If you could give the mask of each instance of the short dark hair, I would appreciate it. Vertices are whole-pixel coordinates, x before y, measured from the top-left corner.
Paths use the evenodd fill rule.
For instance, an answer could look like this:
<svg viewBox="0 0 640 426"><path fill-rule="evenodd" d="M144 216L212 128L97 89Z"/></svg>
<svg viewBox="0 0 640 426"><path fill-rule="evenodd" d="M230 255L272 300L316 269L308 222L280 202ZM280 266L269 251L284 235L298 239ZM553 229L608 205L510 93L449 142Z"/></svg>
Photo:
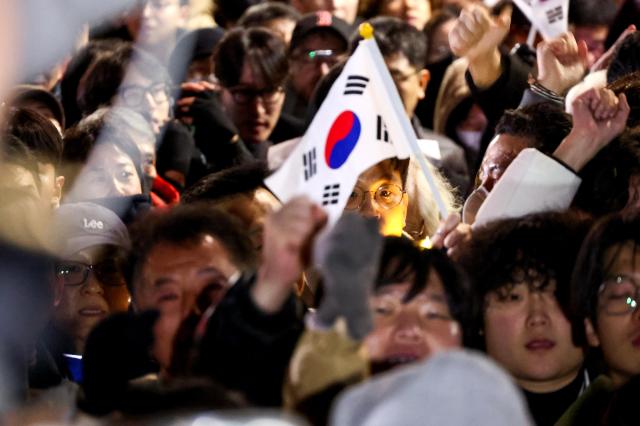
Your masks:
<svg viewBox="0 0 640 426"><path fill-rule="evenodd" d="M599 217L604 215L622 210L627 205L629 197L629 180L635 174L640 173L640 128L625 130L622 135L615 139L597 153L594 158L586 164L579 174L583 180L573 200L573 206Z"/></svg>
<svg viewBox="0 0 640 426"><path fill-rule="evenodd" d="M108 108L102 108L82 120L72 128L67 129L63 137L64 144L62 154L62 173L66 181L65 187L71 188L82 168L89 158L91 152L97 143L111 143L118 147L130 157L137 171L144 193L146 188L142 164L142 155L137 145L131 138L130 128L126 121L120 118L116 114L110 115Z"/></svg>
<svg viewBox="0 0 640 426"><path fill-rule="evenodd" d="M420 70L424 68L426 64L428 44L426 34L420 31L408 23L398 18L385 16L380 16L369 20L374 29L374 37L382 54L386 58L398 54L404 55L412 66ZM351 41L351 50L354 51L358 44L361 38L357 33Z"/></svg>
<svg viewBox="0 0 640 426"><path fill-rule="evenodd" d="M182 195L181 199L183 203L192 203L202 201L219 201L238 194L251 193L255 192L258 188L264 188L264 180L268 175L269 171L266 163L262 161L253 161L210 174L202 178L186 190Z"/></svg>
<svg viewBox="0 0 640 426"><path fill-rule="evenodd" d="M143 264L151 250L160 243L168 243L178 245L187 245L198 242L201 237L210 234L221 242L238 268L244 272L253 270L256 265L255 253L251 241L246 233L235 218L205 203L196 203L188 205L179 205L167 211L153 211L142 217L130 227L130 233L132 244L132 248L125 271L130 293L135 299L134 285Z"/></svg>
<svg viewBox="0 0 640 426"><path fill-rule="evenodd" d="M380 262L380 268L374 284L376 290L395 283L410 282L411 286L404 298L404 302L409 302L427 287L429 275L432 270L437 273L442 282L451 316L460 324L462 330L469 330L470 297L471 287L469 279L465 272L442 251L421 249L412 241L404 237L385 237L383 250Z"/></svg>
<svg viewBox="0 0 640 426"><path fill-rule="evenodd" d="M214 65L215 73L221 84L226 87L232 87L238 84L245 61L257 78L263 80L269 87L276 87L283 84L287 76L289 70L286 45L280 37L271 31L261 28L237 28L228 32L218 45L214 54Z"/></svg>
<svg viewBox="0 0 640 426"><path fill-rule="evenodd" d="M263 0L214 0L214 19L217 24L224 28L229 28L235 25L238 20L250 6L260 3Z"/></svg>
<svg viewBox="0 0 640 426"><path fill-rule="evenodd" d="M532 147L537 149L546 154L552 154L560 143L568 134L572 127L571 116L563 111L561 108L546 102L542 102L516 109L505 111L497 124L495 133L529 138L533 143Z"/></svg>
<svg viewBox="0 0 640 426"><path fill-rule="evenodd" d="M110 106L120 87L125 78L128 69L131 65L142 75L152 81L169 84L170 80L166 69L158 60L148 53L135 47L130 43L122 43L112 50L99 55L89 67L86 72L84 79L84 86L82 92L78 94L80 107L84 114L89 114L103 106Z"/></svg>
<svg viewBox="0 0 640 426"><path fill-rule="evenodd" d="M607 81L610 85L617 80L636 72L640 71L640 32L637 31L626 36L615 52L607 70Z"/></svg>
<svg viewBox="0 0 640 426"><path fill-rule="evenodd" d="M37 159L33 154L30 148L18 138L11 134L3 134L0 146L0 162L5 163L12 164L20 166L26 169L33 177L36 184L39 190L41 184L39 174Z"/></svg>
<svg viewBox="0 0 640 426"><path fill-rule="evenodd" d="M582 242L591 224L591 218L576 211L533 214L520 218L499 220L475 229L472 239L461 251L459 262L474 279L473 298L473 312L476 317L472 323L474 328L472 346L484 348L484 340L480 334L483 327L483 314L486 294L496 290L521 283L536 289L543 289L553 281L557 284L555 294L560 306L568 317L570 283L573 266Z"/></svg>
<svg viewBox="0 0 640 426"><path fill-rule="evenodd" d="M79 105L78 95L78 91L82 78L90 66L98 56L114 49L125 42L114 39L108 39L106 40L92 40L72 57L62 78L60 84L60 96L64 111L66 124L65 128L72 126L82 118L82 112Z"/></svg>
<svg viewBox="0 0 640 426"><path fill-rule="evenodd" d="M296 9L289 5L281 2L268 1L259 4L255 4L246 9L240 18L237 23L238 26L247 28L256 27L262 27L270 21L281 19L286 19L297 22L302 16Z"/></svg>
<svg viewBox="0 0 640 426"><path fill-rule="evenodd" d="M571 297L571 318L573 326L573 339L575 344L587 345L584 327L584 319L590 319L594 325L597 324L597 306L599 289L612 265L607 260L607 252L612 248L630 241L634 243L634 250L640 250L640 216L636 214L630 214L615 213L604 217L594 224L583 244L576 261L572 278Z"/></svg>
<svg viewBox="0 0 640 426"><path fill-rule="evenodd" d="M617 10L616 3L612 0L570 0L569 13L568 21L576 26L609 26L615 18Z"/></svg>
<svg viewBox="0 0 640 426"><path fill-rule="evenodd" d="M63 147L62 138L53 124L46 118L37 112L27 109L16 108L9 111L7 131L18 139L30 150L33 155L39 162L44 163L51 164L57 169L60 165Z"/></svg>

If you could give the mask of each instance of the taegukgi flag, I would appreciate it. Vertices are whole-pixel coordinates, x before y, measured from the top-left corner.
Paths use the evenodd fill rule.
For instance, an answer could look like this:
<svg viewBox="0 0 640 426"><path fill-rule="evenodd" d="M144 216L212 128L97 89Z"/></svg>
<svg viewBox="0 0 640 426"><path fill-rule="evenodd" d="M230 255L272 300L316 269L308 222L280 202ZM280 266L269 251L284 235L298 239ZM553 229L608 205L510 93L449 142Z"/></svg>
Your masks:
<svg viewBox="0 0 640 426"><path fill-rule="evenodd" d="M568 22L569 0L514 0L514 2L533 25L542 35L546 39L554 38L564 33L568 30Z"/></svg>
<svg viewBox="0 0 640 426"><path fill-rule="evenodd" d="M379 162L392 157L407 158L410 152L406 139L404 125L408 127L415 136L403 109L396 89L383 82L380 76L382 72L388 73L386 66L375 61L367 44L376 43L373 39L362 40L346 64L343 71L333 85L304 136L280 168L264 182L283 203L298 195L306 195L325 208L329 216L329 225L333 224L340 217L359 175L364 171Z"/></svg>

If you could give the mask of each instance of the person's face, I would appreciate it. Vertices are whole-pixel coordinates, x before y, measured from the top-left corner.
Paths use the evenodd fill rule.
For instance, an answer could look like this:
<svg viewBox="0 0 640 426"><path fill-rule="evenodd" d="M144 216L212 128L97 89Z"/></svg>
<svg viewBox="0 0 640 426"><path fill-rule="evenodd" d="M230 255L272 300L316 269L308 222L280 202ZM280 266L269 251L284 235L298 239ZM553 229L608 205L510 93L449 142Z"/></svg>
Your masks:
<svg viewBox="0 0 640 426"><path fill-rule="evenodd" d="M280 207L280 203L275 196L267 190L259 187L252 196L246 194L242 194L223 201L215 206L222 210L238 218L247 230L257 254L260 255L262 250L264 222L267 215Z"/></svg>
<svg viewBox="0 0 640 426"><path fill-rule="evenodd" d="M437 273L431 270L426 288L420 293L408 302L402 301L411 287L410 283L400 283L388 285L378 289L370 299L370 304L374 312L374 328L364 341L370 359L375 364L391 367L400 364L425 359L438 352L462 346L462 339L459 324L452 318L446 299L446 295L441 280Z"/></svg>
<svg viewBox="0 0 640 426"><path fill-rule="evenodd" d="M155 138L149 138L136 134L132 131L131 137L140 151L143 163L142 166L144 177L150 188L154 180L157 176L156 161Z"/></svg>
<svg viewBox="0 0 640 426"><path fill-rule="evenodd" d="M156 309L160 311L160 318L156 328L157 343L154 347L154 353L161 365L168 366L171 358L173 338L181 322L191 311L198 296L205 287L212 286L213 299L216 303L221 300L239 271L232 261L230 254L218 239L210 235L205 235L192 244L182 245L161 242L152 248L142 266L134 287L134 303L138 310Z"/></svg>
<svg viewBox="0 0 640 426"><path fill-rule="evenodd" d="M389 0L381 2L381 5L379 15L385 15L400 18L416 28L422 31L425 25L431 17L431 5L430 0Z"/></svg>
<svg viewBox="0 0 640 426"><path fill-rule="evenodd" d="M180 0L148 0L142 8L140 26L137 41L143 45L156 45L160 43L172 43L175 39L177 30L184 25L186 14L186 8L180 5Z"/></svg>
<svg viewBox="0 0 640 426"><path fill-rule="evenodd" d="M125 196L141 194L141 183L135 165L129 156L117 146L111 143L100 143L95 146L87 162L77 179L70 195L75 200L84 200L111 197Z"/></svg>
<svg viewBox="0 0 640 426"><path fill-rule="evenodd" d="M120 267L113 257L107 258L99 256L97 248L90 248L78 252L57 264L55 276L56 299L55 303L54 320L64 331L68 332L74 341L76 353L82 353L86 339L95 325L111 313L126 311L130 300L128 291Z"/></svg>
<svg viewBox="0 0 640 426"><path fill-rule="evenodd" d="M357 14L359 0L294 0L290 3L303 14L319 11L327 11L353 25Z"/></svg>
<svg viewBox="0 0 640 426"><path fill-rule="evenodd" d="M290 77L291 83L297 94L302 97L305 101L309 101L318 82L328 73L332 66L339 62L344 58L345 52L344 42L335 35L329 32L323 31L308 35L291 54L292 62L292 71Z"/></svg>
<svg viewBox="0 0 640 426"><path fill-rule="evenodd" d="M277 18L269 21L265 23L265 27L277 34L280 35L287 45L287 47L290 43L292 36L296 23L296 21L290 19L284 18Z"/></svg>
<svg viewBox="0 0 640 426"><path fill-rule="evenodd" d="M40 196L43 202L53 209L59 207L64 180L64 176L57 176L55 168L52 163L44 163L38 162L38 169L40 181Z"/></svg>
<svg viewBox="0 0 640 426"><path fill-rule="evenodd" d="M524 149L532 146L533 144L528 138L504 134L500 134L495 137L488 147L483 158L476 180L476 187L483 186L486 190L490 192L496 183L501 177L507 168L519 153Z"/></svg>
<svg viewBox="0 0 640 426"><path fill-rule="evenodd" d="M242 69L238 86L230 88L222 88L222 100L224 108L238 130L240 138L247 143L259 143L268 140L279 118L284 100L284 93L282 87L268 87L265 81L255 76L249 64L245 62Z"/></svg>
<svg viewBox="0 0 640 426"><path fill-rule="evenodd" d="M437 27L433 33L429 41L429 51L427 59L427 63L430 64L440 61L444 59L452 54L449 43L448 38L449 33L455 25L456 19L451 19L446 21Z"/></svg>
<svg viewBox="0 0 640 426"><path fill-rule="evenodd" d="M212 56L211 55L204 57L195 59L189 64L186 75L185 80L191 82L208 81L214 83L215 79L213 72L213 65Z"/></svg>
<svg viewBox="0 0 640 426"><path fill-rule="evenodd" d="M608 27L606 26L585 26L575 27L572 31L577 41L583 40L587 44L588 52L587 58L590 67L592 65L605 53L605 43L608 32Z"/></svg>
<svg viewBox="0 0 640 426"><path fill-rule="evenodd" d="M364 216L378 218L381 224L381 232L385 235L401 235L406 220L408 201L408 196L404 191L402 179L398 170L393 170L385 161L368 169L359 176L353 191L347 202L346 210L354 211Z"/></svg>
<svg viewBox="0 0 640 426"><path fill-rule="evenodd" d="M119 101L125 106L134 110L144 116L150 123L155 134L159 134L161 129L170 120L170 99L167 86L164 82L154 82L140 73L135 66L128 69L126 78L119 89Z"/></svg>
<svg viewBox="0 0 640 426"><path fill-rule="evenodd" d="M429 78L429 72L425 69L416 69L403 54L398 53L384 59L387 66L402 100L406 112L409 117L413 116L416 107L419 101L424 98Z"/></svg>
<svg viewBox="0 0 640 426"><path fill-rule="evenodd" d="M571 325L564 315L554 294L555 282L542 289L530 290L527 284L518 284L509 289L508 285L486 295L484 313L484 333L487 354L511 373L521 387L532 392L548 392L556 390L570 383L576 376L582 365L584 356L582 349L572 344Z"/></svg>
<svg viewBox="0 0 640 426"><path fill-rule="evenodd" d="M640 374L640 311L637 307L640 284L640 249L632 242L610 248L605 256L606 263L611 265L606 275L605 281L599 293L596 317L597 323L593 325L590 320L586 319L586 335L591 346L600 346L611 378L617 386L622 385L632 376ZM622 304L627 310L615 309Z"/></svg>

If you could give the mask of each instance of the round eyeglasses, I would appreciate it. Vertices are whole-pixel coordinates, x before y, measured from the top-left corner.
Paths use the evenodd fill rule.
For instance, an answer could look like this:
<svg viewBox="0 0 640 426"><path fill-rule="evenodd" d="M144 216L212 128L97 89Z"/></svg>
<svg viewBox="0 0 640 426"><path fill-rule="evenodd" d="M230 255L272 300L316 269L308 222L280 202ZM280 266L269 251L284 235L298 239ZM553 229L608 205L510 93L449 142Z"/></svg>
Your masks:
<svg viewBox="0 0 640 426"><path fill-rule="evenodd" d="M365 191L357 187L354 188L347 201L345 209L348 210L360 210L365 201L365 197L372 193L372 203L374 207L383 210L389 210L399 205L404 197L405 191L399 186L395 184L390 184L386 183L381 185L374 191Z"/></svg>
<svg viewBox="0 0 640 426"><path fill-rule="evenodd" d="M606 313L610 315L624 315L635 311L640 303L640 283L632 277L622 274L610 278L604 281L599 288L599 303Z"/></svg>

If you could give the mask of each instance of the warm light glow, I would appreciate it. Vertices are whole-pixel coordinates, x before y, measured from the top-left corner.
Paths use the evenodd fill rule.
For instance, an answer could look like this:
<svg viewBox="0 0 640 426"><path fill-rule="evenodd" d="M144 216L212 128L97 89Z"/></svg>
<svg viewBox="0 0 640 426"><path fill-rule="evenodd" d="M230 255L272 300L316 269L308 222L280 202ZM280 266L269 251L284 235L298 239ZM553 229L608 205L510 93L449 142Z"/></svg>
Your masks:
<svg viewBox="0 0 640 426"><path fill-rule="evenodd" d="M432 243L429 237L426 237L426 238L420 241L419 246L420 247L424 249L431 249L432 247Z"/></svg>

